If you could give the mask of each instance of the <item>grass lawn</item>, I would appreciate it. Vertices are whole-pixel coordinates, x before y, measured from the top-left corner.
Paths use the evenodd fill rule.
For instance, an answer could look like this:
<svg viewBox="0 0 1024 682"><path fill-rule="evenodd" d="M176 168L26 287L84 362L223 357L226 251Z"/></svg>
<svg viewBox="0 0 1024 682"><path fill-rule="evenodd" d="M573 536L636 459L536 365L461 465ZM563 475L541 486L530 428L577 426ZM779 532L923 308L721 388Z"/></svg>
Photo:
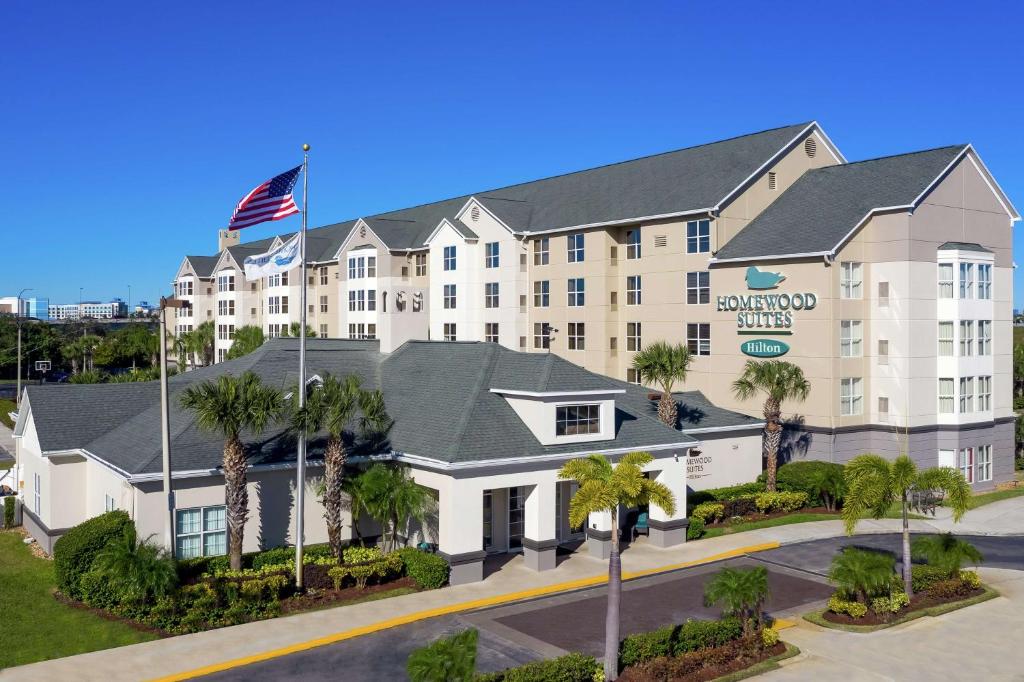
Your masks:
<svg viewBox="0 0 1024 682"><path fill-rule="evenodd" d="M972 496L969 500L969 509L974 509L998 501L1024 495L1024 487L993 491Z"/></svg>
<svg viewBox="0 0 1024 682"><path fill-rule="evenodd" d="M3 645L0 649L0 669L18 665L130 644L155 639L154 635L138 631L122 623L105 620L90 612L61 604L52 597L54 583L52 562L34 557L17 532L0 532L0 613L4 614L3 625Z"/></svg>
<svg viewBox="0 0 1024 682"><path fill-rule="evenodd" d="M4 399L0 399L0 422L11 429L15 428L13 422L10 418L8 413L16 409L16 404L14 400Z"/></svg>
<svg viewBox="0 0 1024 682"><path fill-rule="evenodd" d="M818 513L796 512L785 516L768 519L738 523L734 525L722 527L708 528L700 539L709 538L753 530L808 522L841 520L839 513ZM883 518L898 519L902 518L898 505L894 505ZM909 519L927 519L928 517L916 514L910 512Z"/></svg>

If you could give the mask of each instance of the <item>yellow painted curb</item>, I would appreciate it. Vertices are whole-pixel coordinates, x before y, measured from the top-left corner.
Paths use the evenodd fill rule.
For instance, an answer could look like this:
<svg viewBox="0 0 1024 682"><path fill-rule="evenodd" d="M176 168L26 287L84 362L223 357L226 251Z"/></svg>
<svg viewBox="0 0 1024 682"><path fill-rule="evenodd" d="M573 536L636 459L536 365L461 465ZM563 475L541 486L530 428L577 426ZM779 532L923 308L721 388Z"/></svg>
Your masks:
<svg viewBox="0 0 1024 682"><path fill-rule="evenodd" d="M153 679L149 682L177 682L191 679L316 648L426 619L513 602L599 585L607 581L607 576L603 574L586 578L433 608L408 614L299 643L186 671ZM778 548L781 543L771 542L734 549L700 559L640 571L622 572L624 581L718 561L746 554ZM785 627L791 627L794 623L779 620L788 623Z"/></svg>
<svg viewBox="0 0 1024 682"><path fill-rule="evenodd" d="M777 631L786 629L791 628L796 626L796 622L788 619L779 618L774 621L771 627Z"/></svg>

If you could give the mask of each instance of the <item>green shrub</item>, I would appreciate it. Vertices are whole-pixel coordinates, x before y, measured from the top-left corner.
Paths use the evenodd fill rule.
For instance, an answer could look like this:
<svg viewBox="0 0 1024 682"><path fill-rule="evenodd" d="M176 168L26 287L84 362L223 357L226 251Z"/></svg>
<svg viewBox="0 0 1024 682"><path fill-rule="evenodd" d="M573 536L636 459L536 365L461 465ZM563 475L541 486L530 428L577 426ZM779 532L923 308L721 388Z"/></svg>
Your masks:
<svg viewBox="0 0 1024 682"><path fill-rule="evenodd" d="M15 511L16 497L12 495L4 497L4 528L11 528L14 526L15 518Z"/></svg>
<svg viewBox="0 0 1024 682"><path fill-rule="evenodd" d="M933 598L942 599L949 599L957 597L965 596L971 592L973 588L967 583L959 578L949 578L934 582L927 590L927 594Z"/></svg>
<svg viewBox="0 0 1024 682"><path fill-rule="evenodd" d="M676 631L673 636L672 654L677 656L683 653L721 645L741 637L743 631L742 624L738 618L724 618L719 620L690 620L676 627Z"/></svg>
<svg viewBox="0 0 1024 682"><path fill-rule="evenodd" d="M828 610L838 614L846 614L856 619L864 617L868 610L866 605L862 603L845 599L841 596L838 591L832 595L828 602Z"/></svg>
<svg viewBox="0 0 1024 682"><path fill-rule="evenodd" d="M146 602L152 597L158 598L167 595L177 584L177 571L174 559L163 547L147 539L139 539L134 524L125 527L121 537L115 538L98 552L93 562L91 572L97 573L109 583L110 587L120 595L120 601Z"/></svg>
<svg viewBox="0 0 1024 682"><path fill-rule="evenodd" d="M804 492L766 492L758 494L754 499L755 504L759 512L763 513L782 512L793 512L807 505L808 499L808 494Z"/></svg>
<svg viewBox="0 0 1024 682"><path fill-rule="evenodd" d="M118 509L87 520L72 528L54 544L54 574L58 588L66 595L73 598L81 598L79 586L80 577L90 570L97 554L111 542L123 537L125 529L133 523L127 513Z"/></svg>
<svg viewBox="0 0 1024 682"><path fill-rule="evenodd" d="M765 648L769 648L775 646L778 642L780 638L778 631L772 627L764 627L761 631L761 637L762 643Z"/></svg>
<svg viewBox="0 0 1024 682"><path fill-rule="evenodd" d="M99 571L91 570L80 576L78 584L79 599L87 604L96 608L107 609L112 609L120 603L122 596Z"/></svg>
<svg viewBox="0 0 1024 682"><path fill-rule="evenodd" d="M727 520L736 517L744 517L758 512L756 505L756 495L746 495L721 502L724 506L723 518Z"/></svg>
<svg viewBox="0 0 1024 682"><path fill-rule="evenodd" d="M705 529L705 523L702 519L691 517L689 523L687 530L686 539L690 541L698 539L704 535Z"/></svg>
<svg viewBox="0 0 1024 682"><path fill-rule="evenodd" d="M713 523L721 520L725 510L725 506L717 502L705 502L696 506L690 514L691 518L699 519L705 523Z"/></svg>
<svg viewBox="0 0 1024 682"><path fill-rule="evenodd" d="M295 560L295 547L278 547L260 552L253 556L251 562L251 568L255 569L259 569L269 565L277 565L294 564Z"/></svg>
<svg viewBox="0 0 1024 682"><path fill-rule="evenodd" d="M343 562L347 564L355 564L364 563L380 559L385 555L379 547L372 547L352 546L343 550Z"/></svg>
<svg viewBox="0 0 1024 682"><path fill-rule="evenodd" d="M809 505L821 505L833 508L840 504L845 494L845 488L843 476L844 466L835 463L811 460L790 462L779 467L777 473L777 486L780 491L803 492L808 495ZM758 480L764 482L766 474L762 473Z"/></svg>
<svg viewBox="0 0 1024 682"><path fill-rule="evenodd" d="M477 650L478 630L471 628L448 637L440 638L429 645L413 651L407 662L407 672L411 682L472 682L474 675Z"/></svg>
<svg viewBox="0 0 1024 682"><path fill-rule="evenodd" d="M707 501L727 501L750 495L755 495L765 491L765 485L763 480L753 482L724 487L709 489L702 491L696 491L688 495L688 502L695 504L700 504Z"/></svg>
<svg viewBox="0 0 1024 682"><path fill-rule="evenodd" d="M961 570L959 574L960 580L972 590L981 588L981 583L980 576L974 571Z"/></svg>
<svg viewBox="0 0 1024 682"><path fill-rule="evenodd" d="M934 583L949 578L948 571L943 567L924 565L912 565L911 569L912 579L912 589L916 592L920 592L927 591Z"/></svg>
<svg viewBox="0 0 1024 682"><path fill-rule="evenodd" d="M561 657L532 663L495 673L476 675L475 682L593 682L601 672L602 668L595 658L578 653L572 653Z"/></svg>
<svg viewBox="0 0 1024 682"><path fill-rule="evenodd" d="M357 563L346 563L334 566L327 571L335 590L341 589L342 583L346 578L353 578L357 589L364 589L369 579L376 578L380 581L384 581L388 577L397 575L402 572L404 565L403 557L396 553L385 555L378 550L376 553L355 553L351 556L360 557L372 556L373 558Z"/></svg>
<svg viewBox="0 0 1024 682"><path fill-rule="evenodd" d="M877 597L871 600L871 610L881 616L897 612L901 609L909 605L909 598L905 592L894 592L891 596L885 597Z"/></svg>
<svg viewBox="0 0 1024 682"><path fill-rule="evenodd" d="M650 632L631 635L621 641L619 649L619 657L620 667L629 666L661 656L671 655L673 635L676 629L673 625Z"/></svg>
<svg viewBox="0 0 1024 682"><path fill-rule="evenodd" d="M417 583L422 589L434 589L444 586L448 581L450 568L447 561L439 555L427 553L411 547L401 548L396 552L401 558L405 567L405 573Z"/></svg>

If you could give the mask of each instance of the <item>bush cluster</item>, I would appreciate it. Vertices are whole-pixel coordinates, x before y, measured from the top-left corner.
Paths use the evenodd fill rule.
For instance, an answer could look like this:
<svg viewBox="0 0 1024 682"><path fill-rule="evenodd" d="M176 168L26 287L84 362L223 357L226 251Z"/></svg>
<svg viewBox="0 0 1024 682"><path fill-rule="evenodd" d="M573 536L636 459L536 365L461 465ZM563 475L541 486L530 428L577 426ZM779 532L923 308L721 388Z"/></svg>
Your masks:
<svg viewBox="0 0 1024 682"><path fill-rule="evenodd" d="M766 627L761 630L761 635L762 643L765 648L769 648L774 646L778 643L780 636L777 630L771 627Z"/></svg>
<svg viewBox="0 0 1024 682"><path fill-rule="evenodd" d="M871 600L871 610L880 616L897 612L909 605L910 600L907 594L901 591L897 591L886 597L876 597Z"/></svg>
<svg viewBox="0 0 1024 682"><path fill-rule="evenodd" d="M655 631L628 636L620 644L619 653L620 665L629 666L661 656L678 656L685 653L722 645L737 639L742 635L742 625L738 618L727 618L718 621L698 620L691 620L678 625L665 627Z"/></svg>
<svg viewBox="0 0 1024 682"><path fill-rule="evenodd" d="M926 565L912 565L911 570L912 578L911 582L914 592L925 592L935 583L948 578L950 573L946 570L938 567Z"/></svg>
<svg viewBox="0 0 1024 682"><path fill-rule="evenodd" d="M4 497L4 528L11 528L14 526L16 497L12 495Z"/></svg>
<svg viewBox="0 0 1024 682"><path fill-rule="evenodd" d="M562 657L536 662L494 673L480 674L475 677L476 682L591 682L601 678L602 667L595 658L576 653L572 653Z"/></svg>
<svg viewBox="0 0 1024 682"><path fill-rule="evenodd" d="M696 491L688 496L688 501L693 504L698 504L709 501L727 501L758 494L765 491L765 485L763 480L725 487Z"/></svg>
<svg viewBox="0 0 1024 682"><path fill-rule="evenodd" d="M698 519L705 523L714 523L722 519L725 509L724 504L717 502L704 502L696 506L690 513L689 517L692 519Z"/></svg>
<svg viewBox="0 0 1024 682"><path fill-rule="evenodd" d="M448 563L443 557L410 547L400 549L396 553L402 558L405 568L405 573L416 582L421 589L434 589L444 586L448 581L450 568Z"/></svg>
<svg viewBox="0 0 1024 682"><path fill-rule="evenodd" d="M426 646L413 651L407 662L407 673L411 682L473 682L477 652L478 630L470 628L447 637L443 637Z"/></svg>
<svg viewBox="0 0 1024 682"><path fill-rule="evenodd" d="M968 595L974 588L967 582L958 577L953 578L948 578L934 582L927 590L927 594L933 598L942 599L951 599Z"/></svg>
<svg viewBox="0 0 1024 682"><path fill-rule="evenodd" d="M727 499L701 502L692 509L689 515L691 519L699 519L706 524L715 523L735 517L747 516L756 512L764 514L781 511L786 512L795 511L807 505L809 497L805 492L782 491L778 492L743 493Z"/></svg>
<svg viewBox="0 0 1024 682"><path fill-rule="evenodd" d="M867 613L868 608L865 604L855 601L845 599L837 592L832 595L828 602L828 610L837 614L846 614L855 619L864 617Z"/></svg>
<svg viewBox="0 0 1024 682"><path fill-rule="evenodd" d="M783 491L779 492L767 492L761 493L755 496L754 501L757 508L761 513L784 512L792 512L802 508L807 505L810 496L805 492L796 492Z"/></svg>
<svg viewBox="0 0 1024 682"><path fill-rule="evenodd" d="M843 481L843 465L829 462L811 460L788 462L777 469L777 488L782 491L807 493L810 505L827 505L830 500L834 504L841 503L845 492ZM763 483L766 478L766 473L762 473L757 480Z"/></svg>
<svg viewBox="0 0 1024 682"><path fill-rule="evenodd" d="M981 579L977 572L962 570L959 574L961 582L968 586L972 590L981 588Z"/></svg>
<svg viewBox="0 0 1024 682"><path fill-rule="evenodd" d="M691 517L687 529L686 539L690 541L698 539L704 535L706 525L704 520L696 517Z"/></svg>
<svg viewBox="0 0 1024 682"><path fill-rule="evenodd" d="M358 589L364 589L370 579L374 579L378 582L383 582L400 574L404 565L403 558L396 553L385 555L378 550L379 555L356 563L349 563L346 550L346 562L340 565L336 565L327 570L335 590L340 590L346 581L351 580Z"/></svg>
<svg viewBox="0 0 1024 682"><path fill-rule="evenodd" d="M763 648L762 635L754 635L734 640L716 647L688 652L672 657L663 656L638 664L626 672L624 679L651 680L666 681L681 679L700 674L707 675L704 671L728 665L737 660L752 658L761 652Z"/></svg>
<svg viewBox="0 0 1024 682"><path fill-rule="evenodd" d="M110 543L122 537L126 528L133 523L124 510L116 510L94 517L72 528L54 544L54 573L58 589L69 597L78 599L82 597L80 582L83 575L90 571L97 554Z"/></svg>

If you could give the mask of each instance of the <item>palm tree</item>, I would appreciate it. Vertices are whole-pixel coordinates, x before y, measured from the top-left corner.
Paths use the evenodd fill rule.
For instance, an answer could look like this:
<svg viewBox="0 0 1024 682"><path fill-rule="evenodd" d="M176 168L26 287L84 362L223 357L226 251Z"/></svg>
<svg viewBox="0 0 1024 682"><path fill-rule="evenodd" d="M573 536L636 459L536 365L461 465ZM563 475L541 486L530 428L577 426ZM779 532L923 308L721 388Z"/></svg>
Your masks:
<svg viewBox="0 0 1024 682"><path fill-rule="evenodd" d="M244 526L248 517L247 465L246 454L239 434L244 430L258 434L283 415L283 398L279 390L263 384L258 376L249 371L238 377L227 375L189 386L180 397L181 405L194 413L200 428L221 434L225 438L222 468L225 480L226 512L229 542L230 565L233 570L241 569Z"/></svg>
<svg viewBox="0 0 1024 682"><path fill-rule="evenodd" d="M891 461L873 453L856 456L845 465L844 474L847 490L842 511L842 517L848 534L852 534L858 521L866 515L876 519L882 518L897 501L901 505L902 527L902 571L905 589L908 596L913 596L911 573L911 548L909 526L909 508L923 508L916 493L943 491L947 505L952 509L954 522L958 522L967 511L970 497L970 488L960 471L946 467L938 467L922 470L905 454Z"/></svg>
<svg viewBox="0 0 1024 682"><path fill-rule="evenodd" d="M84 352L79 337L65 343L61 347L61 353L64 358L71 363L73 376L79 374L79 367L78 362L79 358L84 356Z"/></svg>
<svg viewBox="0 0 1024 682"><path fill-rule="evenodd" d="M969 562L976 566L983 561L983 557L977 548L968 542L955 537L952 533L943 533L938 535L923 536L914 539L912 546L912 554L914 558L926 560L929 565L938 567L946 571L950 577L958 576L963 565Z"/></svg>
<svg viewBox="0 0 1024 682"><path fill-rule="evenodd" d="M412 652L407 661L407 673L411 682L471 682L475 678L478 632L475 628L470 628L447 637L443 637L426 646Z"/></svg>
<svg viewBox="0 0 1024 682"><path fill-rule="evenodd" d="M203 366L213 365L216 333L216 329L213 321L205 321L197 326L194 330L186 333L186 337L190 352L196 360L196 364L200 364Z"/></svg>
<svg viewBox="0 0 1024 682"><path fill-rule="evenodd" d="M246 325L236 329L234 337L234 341L231 347L226 354L226 359L233 359L241 357L248 354L259 348L264 342L264 334L262 328L252 325Z"/></svg>
<svg viewBox="0 0 1024 682"><path fill-rule="evenodd" d="M363 389L358 376L350 375L343 380L324 372L321 382L313 387L303 408L293 415L293 428L311 435L325 428L328 433L328 441L325 453L325 468L323 501L330 545L336 556L342 558L341 515L344 498L344 471L347 459L345 440L352 425L363 434L379 433L385 430L390 422L384 407L383 395L380 391Z"/></svg>
<svg viewBox="0 0 1024 682"><path fill-rule="evenodd" d="M184 332L170 337L170 343L171 351L175 356L179 371L183 372L187 370L189 357L189 348L187 340L187 336L190 332Z"/></svg>
<svg viewBox="0 0 1024 682"><path fill-rule="evenodd" d="M886 591L890 588L894 574L894 557L884 552L865 550L853 547L847 547L833 557L828 579L837 585L846 596L851 596L861 603L867 604L869 599Z"/></svg>
<svg viewBox="0 0 1024 682"><path fill-rule="evenodd" d="M737 616L741 619L744 635L750 635L750 621L753 620L757 632L761 629L763 604L770 594L765 566L759 566L747 569L724 568L704 586L704 600L706 607L721 603L724 616Z"/></svg>
<svg viewBox="0 0 1024 682"><path fill-rule="evenodd" d="M399 531L407 527L409 522L414 519L422 525L434 510L434 499L429 490L418 484L411 478L407 466L391 466L378 462L370 467L362 476L361 487L363 503L369 514L385 527L387 534L384 548L386 552L393 551L397 546Z"/></svg>
<svg viewBox="0 0 1024 682"><path fill-rule="evenodd" d="M776 360L756 361L751 360L746 362L743 373L732 384L733 393L741 400L746 400L761 392L765 394L763 410L765 425L763 433L763 451L766 458L766 488L770 493L776 490L777 463L778 451L782 433L781 413L783 400L805 401L809 394L810 386L800 367L789 362Z"/></svg>
<svg viewBox="0 0 1024 682"><path fill-rule="evenodd" d="M300 323L296 321L291 323L287 329L283 329L281 335L285 337L291 336L297 338L300 336ZM306 329L306 338L314 338L318 335L311 326L307 324Z"/></svg>
<svg viewBox="0 0 1024 682"><path fill-rule="evenodd" d="M597 454L571 460L563 465L557 474L560 479L575 481L580 485L569 505L569 520L572 527L582 526L591 513L610 512L612 533L609 560L609 576L605 640L604 672L606 680L614 680L618 673L618 656L620 621L621 581L621 565L619 541L619 506L632 507L653 503L670 515L674 515L676 502L673 494L664 484L644 477L642 469L654 459L648 452L632 452L622 456L615 466L606 457Z"/></svg>
<svg viewBox="0 0 1024 682"><path fill-rule="evenodd" d="M127 524L123 536L112 541L97 554L91 569L97 571L116 591L126 595L132 601L140 602L152 597L162 597L172 589L177 581L177 571L173 558L164 548L146 539L138 539L135 524Z"/></svg>
<svg viewBox="0 0 1024 682"><path fill-rule="evenodd" d="M678 407L672 395L672 390L675 383L684 381L692 358L688 348L681 344L673 345L660 341L644 347L634 356L632 364L642 381L660 386L661 394L658 405L658 415L660 420L673 428L677 427Z"/></svg>

